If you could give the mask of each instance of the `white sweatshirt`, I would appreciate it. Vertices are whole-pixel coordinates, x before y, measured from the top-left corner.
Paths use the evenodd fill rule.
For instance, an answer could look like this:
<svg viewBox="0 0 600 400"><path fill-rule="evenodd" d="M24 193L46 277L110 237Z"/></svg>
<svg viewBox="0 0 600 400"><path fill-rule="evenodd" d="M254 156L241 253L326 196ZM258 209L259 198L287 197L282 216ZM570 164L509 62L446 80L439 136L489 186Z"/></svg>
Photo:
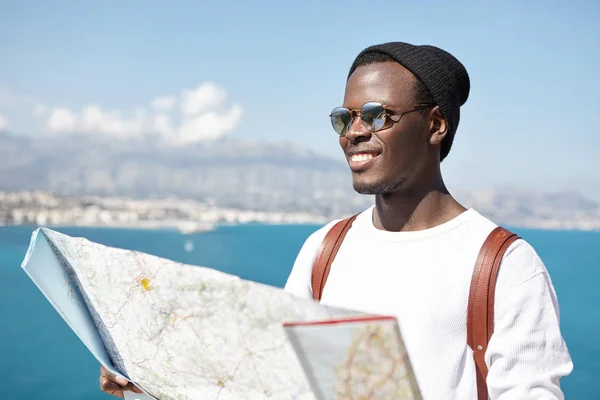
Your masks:
<svg viewBox="0 0 600 400"><path fill-rule="evenodd" d="M466 343L467 336L466 327L468 296L473 267L482 244L496 225L471 208L449 222L430 229L411 232L387 232L373 227L371 206L355 220L335 258L321 300L323 304L354 309L360 311L396 316L423 396L424 400L477 399L475 366L471 350ZM559 327L559 307L553 286L545 266L533 248L521 238L509 248L501 264L496 287L495 306L495 329L485 356L489 371L487 382L490 398L494 400L545 399L564 399L558 380L572 371L573 365ZM321 242L336 220L315 232L307 239L298 255L285 287L286 291L302 297L312 297L311 282L312 265Z"/></svg>

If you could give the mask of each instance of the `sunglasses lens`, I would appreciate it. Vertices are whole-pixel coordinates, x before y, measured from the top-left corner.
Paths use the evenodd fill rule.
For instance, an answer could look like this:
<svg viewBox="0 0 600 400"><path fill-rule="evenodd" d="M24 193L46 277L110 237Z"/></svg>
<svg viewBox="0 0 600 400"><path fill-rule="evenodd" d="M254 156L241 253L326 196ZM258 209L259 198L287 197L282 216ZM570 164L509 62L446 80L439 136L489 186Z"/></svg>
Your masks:
<svg viewBox="0 0 600 400"><path fill-rule="evenodd" d="M352 119L350 111L347 109L342 107L334 109L331 113L331 122L334 130L340 135L344 135L346 130L349 126Z"/></svg>
<svg viewBox="0 0 600 400"><path fill-rule="evenodd" d="M374 102L370 102L365 104L362 108L361 113L361 117L364 122L369 129L373 131L377 131L381 129L385 124L386 120L386 113L384 108L382 104Z"/></svg>

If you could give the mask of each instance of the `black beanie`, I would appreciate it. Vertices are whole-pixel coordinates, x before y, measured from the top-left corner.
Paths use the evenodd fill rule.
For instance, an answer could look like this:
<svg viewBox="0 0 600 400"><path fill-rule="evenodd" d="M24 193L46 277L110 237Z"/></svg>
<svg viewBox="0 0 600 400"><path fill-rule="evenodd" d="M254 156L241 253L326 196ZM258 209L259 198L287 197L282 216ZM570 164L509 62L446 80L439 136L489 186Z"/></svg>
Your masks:
<svg viewBox="0 0 600 400"><path fill-rule="evenodd" d="M446 119L449 126L447 137L451 146L460 118L460 108L468 99L470 88L470 79L464 66L451 54L439 48L428 45L414 45L402 42L391 42L372 46L365 49L357 56L350 69L348 77L354 72L358 60L363 54L372 52L386 54L414 74L425 86L429 91L435 102L440 108Z"/></svg>

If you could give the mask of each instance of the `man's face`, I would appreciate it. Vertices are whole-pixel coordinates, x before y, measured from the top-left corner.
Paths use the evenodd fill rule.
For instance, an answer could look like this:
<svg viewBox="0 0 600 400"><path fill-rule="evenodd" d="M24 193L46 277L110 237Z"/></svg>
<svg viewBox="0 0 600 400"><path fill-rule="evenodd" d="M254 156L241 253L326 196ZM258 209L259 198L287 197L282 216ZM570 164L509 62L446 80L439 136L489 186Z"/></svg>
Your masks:
<svg viewBox="0 0 600 400"><path fill-rule="evenodd" d="M352 171L353 185L356 191L363 194L387 194L398 190L403 187L410 187L429 163L431 158L429 140L429 121L420 112L412 112L402 116L399 122L388 121L382 130L371 133L359 118L355 118L345 136L340 137L340 143ZM382 62L359 67L353 73L347 82L343 106L352 110L360 110L364 103L375 101L384 104L396 115L413 109L415 104L413 87L416 79L411 73L399 64L394 62Z"/></svg>

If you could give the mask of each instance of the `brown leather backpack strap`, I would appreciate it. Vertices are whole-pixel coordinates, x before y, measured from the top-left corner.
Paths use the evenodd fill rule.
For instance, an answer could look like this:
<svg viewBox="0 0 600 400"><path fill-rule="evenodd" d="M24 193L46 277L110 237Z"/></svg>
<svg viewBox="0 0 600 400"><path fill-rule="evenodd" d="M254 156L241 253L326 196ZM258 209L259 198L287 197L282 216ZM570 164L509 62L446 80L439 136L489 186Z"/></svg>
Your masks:
<svg viewBox="0 0 600 400"><path fill-rule="evenodd" d="M473 351L476 368L477 378L478 400L488 400L488 394L486 382L488 370L485 361L485 353L494 329L494 309L495 287L501 261L508 247L519 238L517 235L501 227L496 227L489 235L482 246L474 268L470 287L467 322L467 342Z"/></svg>
<svg viewBox="0 0 600 400"><path fill-rule="evenodd" d="M314 300L320 301L325 284L328 277L331 265L347 232L358 215L358 214L338 222L328 231L322 243L313 265L312 274L312 292Z"/></svg>

